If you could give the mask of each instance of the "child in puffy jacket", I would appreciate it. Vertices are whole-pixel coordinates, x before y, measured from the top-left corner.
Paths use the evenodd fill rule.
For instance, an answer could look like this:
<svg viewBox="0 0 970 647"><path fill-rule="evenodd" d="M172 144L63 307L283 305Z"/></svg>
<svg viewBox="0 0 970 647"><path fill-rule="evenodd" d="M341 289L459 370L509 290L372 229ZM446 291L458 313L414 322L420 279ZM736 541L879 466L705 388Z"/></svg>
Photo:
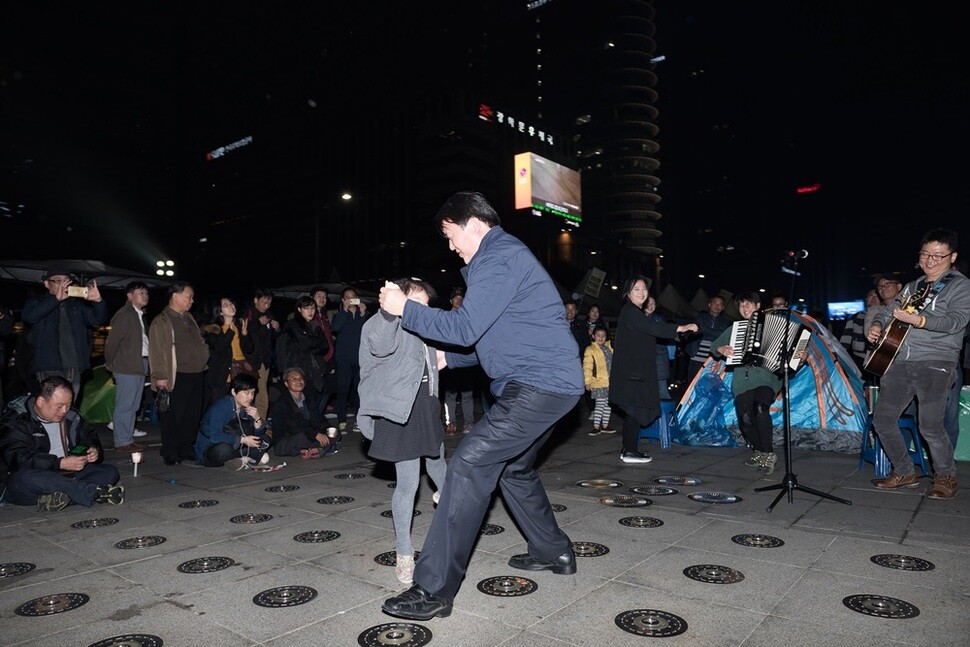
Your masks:
<svg viewBox="0 0 970 647"><path fill-rule="evenodd" d="M595 327L592 336L592 343L584 350L583 365L585 386L590 392L595 404L592 417L593 428L587 435L594 436L604 433L610 434L615 433L615 429L608 428L611 412L609 405L609 377L613 356L613 349L607 338L607 331L605 327Z"/></svg>

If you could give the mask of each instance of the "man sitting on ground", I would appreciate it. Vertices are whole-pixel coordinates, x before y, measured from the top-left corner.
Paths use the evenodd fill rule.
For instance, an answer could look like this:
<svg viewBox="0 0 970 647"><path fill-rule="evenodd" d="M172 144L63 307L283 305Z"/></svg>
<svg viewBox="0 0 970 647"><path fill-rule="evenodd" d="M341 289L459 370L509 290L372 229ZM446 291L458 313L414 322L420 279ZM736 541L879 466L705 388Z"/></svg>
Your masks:
<svg viewBox="0 0 970 647"><path fill-rule="evenodd" d="M317 402L312 400L305 390L305 376L300 368L290 367L283 372L283 383L287 390L271 406L271 416L274 442L273 449L276 456L303 456L307 458L314 458L339 451L339 434L334 439L328 436Z"/></svg>
<svg viewBox="0 0 970 647"><path fill-rule="evenodd" d="M124 488L117 484L121 477L115 466L103 463L103 449L96 433L72 406L74 394L71 381L56 375L44 379L36 396L22 396L9 403L0 422L0 500L18 505L36 505L42 511L59 511L74 502L89 507L95 503L121 504L124 499Z"/></svg>

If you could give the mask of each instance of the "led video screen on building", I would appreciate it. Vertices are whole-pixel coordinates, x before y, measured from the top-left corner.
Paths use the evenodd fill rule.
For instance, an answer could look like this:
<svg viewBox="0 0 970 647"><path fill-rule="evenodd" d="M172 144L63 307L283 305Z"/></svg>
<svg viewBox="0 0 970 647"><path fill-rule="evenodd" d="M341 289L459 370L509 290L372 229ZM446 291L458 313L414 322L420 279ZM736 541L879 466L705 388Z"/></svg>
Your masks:
<svg viewBox="0 0 970 647"><path fill-rule="evenodd" d="M534 215L552 214L562 218L577 226L581 223L581 188L580 173L531 152L526 152L515 155L515 209L531 208Z"/></svg>

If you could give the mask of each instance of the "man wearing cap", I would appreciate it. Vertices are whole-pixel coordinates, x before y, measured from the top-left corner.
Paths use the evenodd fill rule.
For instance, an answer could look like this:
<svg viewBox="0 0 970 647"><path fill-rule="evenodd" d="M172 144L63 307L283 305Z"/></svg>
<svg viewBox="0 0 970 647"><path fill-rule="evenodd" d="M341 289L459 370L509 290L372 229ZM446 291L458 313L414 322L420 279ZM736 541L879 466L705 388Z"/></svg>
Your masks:
<svg viewBox="0 0 970 647"><path fill-rule="evenodd" d="M113 373L116 386L115 404L111 427L113 433L115 451L128 452L141 451L144 447L134 442L135 422L141 402L148 370L148 338L143 318L149 299L147 284L133 280L126 288L126 302L111 319L110 330L105 343L105 367Z"/></svg>
<svg viewBox="0 0 970 647"><path fill-rule="evenodd" d="M107 310L95 281L87 286L83 296L70 296L69 289L74 282L66 268L52 265L45 274L43 280L47 293L27 299L20 316L29 329L27 340L33 348L31 371L39 383L51 375L62 375L72 384L75 399L79 399L82 373L90 368L90 359L92 348L88 329L107 322Z"/></svg>

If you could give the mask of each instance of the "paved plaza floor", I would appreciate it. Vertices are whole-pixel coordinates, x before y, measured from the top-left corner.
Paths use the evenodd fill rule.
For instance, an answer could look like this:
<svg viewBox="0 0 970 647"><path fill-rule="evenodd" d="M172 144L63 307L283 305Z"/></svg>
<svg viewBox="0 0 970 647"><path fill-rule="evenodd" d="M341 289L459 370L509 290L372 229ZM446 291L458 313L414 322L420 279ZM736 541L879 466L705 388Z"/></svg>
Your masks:
<svg viewBox="0 0 970 647"><path fill-rule="evenodd" d="M500 498L494 500L450 618L405 624L380 612L381 601L401 590L393 568L394 546L390 504L393 467L366 459L358 432L346 435L341 453L317 460L287 459L285 467L267 474L161 463L157 429L148 425L150 447L135 478L129 456L109 450L106 457L122 470L127 500L121 506L70 507L52 514L14 506L0 507L0 645L60 646L123 645L209 646L431 645L477 647L766 646L779 647L927 645L965 647L970 643L970 502L968 491L947 502L927 499L928 477L915 489L885 493L871 488L872 465L859 468L857 455L794 450L791 470L799 485L851 501L851 506L798 489L766 511L779 492L754 490L783 482L785 467L766 477L743 465L747 449L641 445L655 460L640 466L620 463L618 435L588 436L584 425L558 431L541 454L540 472L559 520L578 550L578 573L572 576L514 571L507 560L527 547ZM419 550L434 512L429 483L424 476L416 505L414 543ZM967 463L958 463L960 481L970 483ZM446 440L450 455L462 436Z"/></svg>

